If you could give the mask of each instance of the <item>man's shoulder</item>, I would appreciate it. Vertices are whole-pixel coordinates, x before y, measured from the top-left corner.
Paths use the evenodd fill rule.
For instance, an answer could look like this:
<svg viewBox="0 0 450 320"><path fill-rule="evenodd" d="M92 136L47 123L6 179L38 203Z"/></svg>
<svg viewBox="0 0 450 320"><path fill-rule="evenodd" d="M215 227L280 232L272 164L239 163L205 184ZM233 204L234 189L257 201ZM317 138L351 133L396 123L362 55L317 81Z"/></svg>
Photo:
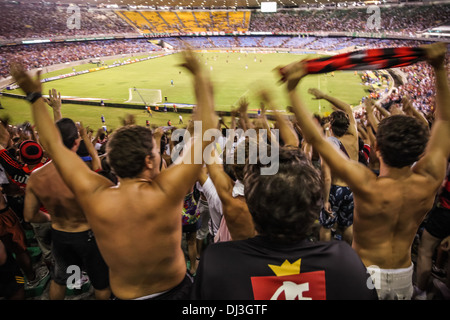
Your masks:
<svg viewBox="0 0 450 320"><path fill-rule="evenodd" d="M48 161L48 162L37 168L32 171L30 175L30 179L36 179L51 172L53 172L57 173L56 167L54 166L53 161Z"/></svg>
<svg viewBox="0 0 450 320"><path fill-rule="evenodd" d="M228 241L211 244L208 248L209 252L219 256L226 251L233 251L246 252L254 250L260 252L262 247L264 251L272 251L288 254L289 253L295 253L307 255L312 254L321 253L329 255L334 254L339 255L343 253L347 253L351 254L355 252L353 250L345 241L313 241L311 242L306 240L293 243L283 244L271 243L266 237L257 236L246 240Z"/></svg>

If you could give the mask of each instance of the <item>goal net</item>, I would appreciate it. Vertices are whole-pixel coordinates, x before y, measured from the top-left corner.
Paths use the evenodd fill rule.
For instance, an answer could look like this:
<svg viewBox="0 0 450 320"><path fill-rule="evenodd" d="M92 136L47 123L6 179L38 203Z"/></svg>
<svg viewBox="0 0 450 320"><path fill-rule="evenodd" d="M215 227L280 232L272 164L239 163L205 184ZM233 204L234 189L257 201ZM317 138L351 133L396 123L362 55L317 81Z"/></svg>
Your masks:
<svg viewBox="0 0 450 320"><path fill-rule="evenodd" d="M151 89L133 88L129 88L129 99L125 102L129 103L133 103L151 105L157 104L162 102L162 94L160 89Z"/></svg>

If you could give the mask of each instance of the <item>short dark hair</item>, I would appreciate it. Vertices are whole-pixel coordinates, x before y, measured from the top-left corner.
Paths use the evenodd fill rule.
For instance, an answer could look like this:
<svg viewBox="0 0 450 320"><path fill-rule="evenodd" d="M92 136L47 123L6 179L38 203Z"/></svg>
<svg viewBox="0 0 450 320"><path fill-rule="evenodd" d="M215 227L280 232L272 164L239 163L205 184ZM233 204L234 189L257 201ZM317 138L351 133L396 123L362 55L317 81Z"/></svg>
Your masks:
<svg viewBox="0 0 450 320"><path fill-rule="evenodd" d="M78 129L75 123L72 119L68 118L62 118L56 122L56 126L57 126L60 132L62 137L63 143L67 148L71 149L74 145L75 141L79 138L79 134Z"/></svg>
<svg viewBox="0 0 450 320"><path fill-rule="evenodd" d="M135 125L129 125L117 129L110 137L106 145L107 157L112 170L119 178L132 178L136 177L141 173L145 166L145 159L147 155L151 156L154 145L152 140L153 136L152 131L146 127Z"/></svg>
<svg viewBox="0 0 450 320"><path fill-rule="evenodd" d="M429 138L429 129L417 119L413 117L404 115L395 115L382 119L377 127L376 139L377 147L381 154L383 161L389 166L397 168L401 168L405 166L409 166L416 162L423 153Z"/></svg>
<svg viewBox="0 0 450 320"><path fill-rule="evenodd" d="M261 164L246 164L244 172L244 192L248 208L253 218L256 230L259 234L269 237L272 241L283 243L302 240L307 236L323 205L322 193L323 184L320 172L313 167L310 161L299 148L289 147L279 147L279 171L273 175L260 175Z"/></svg>
<svg viewBox="0 0 450 320"><path fill-rule="evenodd" d="M84 140L81 140L80 143L79 147L76 153L81 157L83 157L90 156L89 152L87 148Z"/></svg>
<svg viewBox="0 0 450 320"><path fill-rule="evenodd" d="M330 125L334 135L338 137L340 137L344 135L347 131L350 124L349 118L347 114L342 111L338 110L333 112L332 112L330 116Z"/></svg>

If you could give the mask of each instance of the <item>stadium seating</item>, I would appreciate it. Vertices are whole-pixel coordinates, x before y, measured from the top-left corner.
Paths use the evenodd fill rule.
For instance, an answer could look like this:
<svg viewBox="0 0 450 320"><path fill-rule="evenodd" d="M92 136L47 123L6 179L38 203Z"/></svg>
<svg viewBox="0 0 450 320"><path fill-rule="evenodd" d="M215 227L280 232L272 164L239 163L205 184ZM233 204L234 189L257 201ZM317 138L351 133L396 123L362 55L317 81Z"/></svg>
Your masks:
<svg viewBox="0 0 450 320"><path fill-rule="evenodd" d="M380 32L396 35L412 35L419 34L431 28L445 25L450 19L450 4L444 3L437 5L408 5L392 7L380 7L382 17L380 30L369 30L366 25L370 15L365 8L328 8L309 10L287 10L275 13L263 13L258 11L242 10L191 10L187 11L177 10L151 11L80 7L80 28L68 28L67 22L71 14L67 10L67 6L47 3L39 4L20 2L1 2L0 7L0 21L9 21L0 25L0 40L24 38L61 37L85 35L137 33L178 33L221 32L229 33L234 32L268 32L279 33L292 32L301 33L319 31L348 32ZM12 15L16 19L8 19Z"/></svg>
<svg viewBox="0 0 450 320"><path fill-rule="evenodd" d="M130 23L133 27L137 28L140 32L145 33L151 31L153 28L152 24L143 16L142 16L140 12L128 11L119 11L119 16L125 17L126 21Z"/></svg>

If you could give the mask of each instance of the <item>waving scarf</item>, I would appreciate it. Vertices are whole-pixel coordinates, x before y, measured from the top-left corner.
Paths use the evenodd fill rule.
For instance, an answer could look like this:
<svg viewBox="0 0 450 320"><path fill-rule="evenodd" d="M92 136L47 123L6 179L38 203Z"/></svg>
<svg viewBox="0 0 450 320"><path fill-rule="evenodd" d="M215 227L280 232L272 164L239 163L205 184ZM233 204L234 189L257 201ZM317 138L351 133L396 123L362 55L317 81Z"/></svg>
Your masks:
<svg viewBox="0 0 450 320"><path fill-rule="evenodd" d="M375 70L407 66L425 59L425 51L423 48L415 47L399 47L396 48L369 49L340 54L330 57L319 58L306 61L306 66L308 74L326 73L338 70Z"/></svg>
<svg viewBox="0 0 450 320"><path fill-rule="evenodd" d="M308 60L303 60L299 62L295 62L283 67L277 69L280 74L282 82L292 79L297 79L303 76L305 73L310 74L328 73L337 70L374 70L391 68L407 66L426 59L426 53L425 49L418 47L399 47L397 48L367 49L335 55L336 56L325 57Z"/></svg>

